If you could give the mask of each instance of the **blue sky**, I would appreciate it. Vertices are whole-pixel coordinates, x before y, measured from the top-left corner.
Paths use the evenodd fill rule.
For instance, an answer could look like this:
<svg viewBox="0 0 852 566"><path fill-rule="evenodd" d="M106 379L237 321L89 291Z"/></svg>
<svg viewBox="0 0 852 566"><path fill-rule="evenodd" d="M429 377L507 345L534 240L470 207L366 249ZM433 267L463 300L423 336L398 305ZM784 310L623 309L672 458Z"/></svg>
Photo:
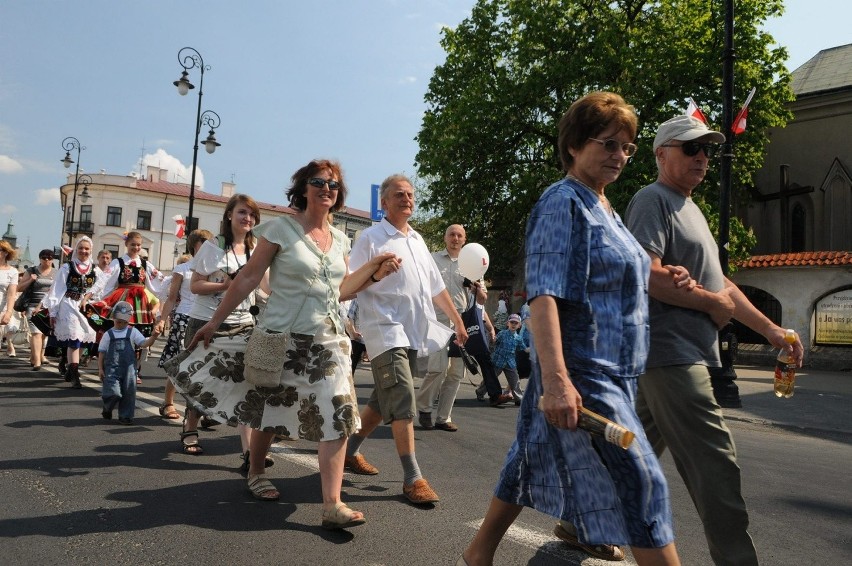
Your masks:
<svg viewBox="0 0 852 566"><path fill-rule="evenodd" d="M350 190L349 206L369 210L369 186L398 171L414 176L415 138L425 106L423 100L433 69L445 59L439 44L441 26L454 26L469 14L475 0L257 0L245 3L212 0L125 2L112 0L60 1L52 0L0 1L0 234L11 217L21 246L29 239L33 258L39 249L59 245L62 216L58 192L68 171L61 166L63 138L74 135L86 147L81 156L81 172L125 175L138 170L140 157L176 172L170 180L189 183L197 95L179 97L172 84L181 74L177 53L185 45L197 49L211 69L205 73L203 108L217 111L222 121L215 134L222 145L213 156L199 150L199 180L208 191L218 193L221 182L234 180L238 190L266 202L281 202L291 174L314 156L340 159ZM790 0L786 14L765 27L790 53L789 67L792 71L822 49L850 43L848 0ZM198 69L192 69L189 79L198 85Z"/></svg>

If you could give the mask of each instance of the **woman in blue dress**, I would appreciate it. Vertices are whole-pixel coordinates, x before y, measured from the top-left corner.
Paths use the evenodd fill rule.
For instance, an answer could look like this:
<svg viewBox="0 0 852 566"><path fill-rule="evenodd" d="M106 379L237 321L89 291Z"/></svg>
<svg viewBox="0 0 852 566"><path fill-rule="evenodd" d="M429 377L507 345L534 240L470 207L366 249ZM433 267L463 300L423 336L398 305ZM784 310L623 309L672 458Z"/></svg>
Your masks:
<svg viewBox="0 0 852 566"><path fill-rule="evenodd" d="M575 102L559 122L559 153L567 176L544 191L531 214L526 231L526 280L531 313L533 371L519 413L516 439L510 450L483 524L459 561L459 565L490 565L504 534L524 507L528 506L575 526L576 542L585 549L628 543L638 564L675 565L680 563L675 549L668 490L663 473L634 410L638 376L643 370L649 343L647 293L650 260L627 230L603 193L606 186L616 180L636 149L637 118L633 108L615 93L594 92ZM636 439L627 451L577 428L578 410L584 406L636 432Z"/></svg>

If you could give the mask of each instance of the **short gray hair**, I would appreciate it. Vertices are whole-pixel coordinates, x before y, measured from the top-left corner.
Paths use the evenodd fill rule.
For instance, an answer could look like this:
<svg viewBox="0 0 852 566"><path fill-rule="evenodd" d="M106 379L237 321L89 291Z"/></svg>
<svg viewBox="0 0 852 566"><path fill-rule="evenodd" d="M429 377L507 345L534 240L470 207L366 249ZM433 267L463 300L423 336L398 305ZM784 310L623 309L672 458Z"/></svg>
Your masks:
<svg viewBox="0 0 852 566"><path fill-rule="evenodd" d="M388 192L392 186L396 184L401 182L405 182L409 184L413 188L414 186L410 179L406 176L402 174L392 174L383 181L380 186L380 201L386 197Z"/></svg>

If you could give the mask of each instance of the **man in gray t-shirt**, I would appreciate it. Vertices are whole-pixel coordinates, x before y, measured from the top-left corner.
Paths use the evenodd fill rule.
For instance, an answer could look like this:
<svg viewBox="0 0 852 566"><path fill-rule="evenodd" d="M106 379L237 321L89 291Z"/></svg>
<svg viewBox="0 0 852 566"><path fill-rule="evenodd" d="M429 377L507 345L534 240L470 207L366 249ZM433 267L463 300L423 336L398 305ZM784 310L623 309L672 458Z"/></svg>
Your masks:
<svg viewBox="0 0 852 566"><path fill-rule="evenodd" d="M723 134L708 129L703 122L690 116L678 116L660 125L653 146L659 173L656 182L640 190L632 199L625 214L626 225L652 258L649 291L651 345L646 372L640 377L636 409L646 433L659 457L668 446L701 518L712 558L717 565L758 565L755 548L747 531L748 513L741 492L740 470L737 464L735 446L720 409L713 396L708 367L720 367L716 332L733 318L765 336L774 347L791 349L783 340L785 331L759 312L730 280L724 276L718 257L718 249L706 221L690 195L702 181L718 143L726 141ZM687 269L695 284L676 286L665 264ZM800 366L803 350L798 339L791 351Z"/></svg>

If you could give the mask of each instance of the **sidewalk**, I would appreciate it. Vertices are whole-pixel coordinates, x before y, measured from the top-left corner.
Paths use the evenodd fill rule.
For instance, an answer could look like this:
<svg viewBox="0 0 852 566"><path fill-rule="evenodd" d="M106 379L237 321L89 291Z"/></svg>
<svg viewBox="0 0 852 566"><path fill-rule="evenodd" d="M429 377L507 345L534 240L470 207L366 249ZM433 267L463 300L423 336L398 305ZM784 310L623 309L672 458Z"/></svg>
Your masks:
<svg viewBox="0 0 852 566"><path fill-rule="evenodd" d="M735 382L739 388L743 407L735 409L723 409L726 418L807 431L846 435L852 434L852 373L845 371L814 370L806 368L800 370L797 374L794 396L788 399L778 398L773 393L773 369L753 366L735 366L738 378Z"/></svg>

